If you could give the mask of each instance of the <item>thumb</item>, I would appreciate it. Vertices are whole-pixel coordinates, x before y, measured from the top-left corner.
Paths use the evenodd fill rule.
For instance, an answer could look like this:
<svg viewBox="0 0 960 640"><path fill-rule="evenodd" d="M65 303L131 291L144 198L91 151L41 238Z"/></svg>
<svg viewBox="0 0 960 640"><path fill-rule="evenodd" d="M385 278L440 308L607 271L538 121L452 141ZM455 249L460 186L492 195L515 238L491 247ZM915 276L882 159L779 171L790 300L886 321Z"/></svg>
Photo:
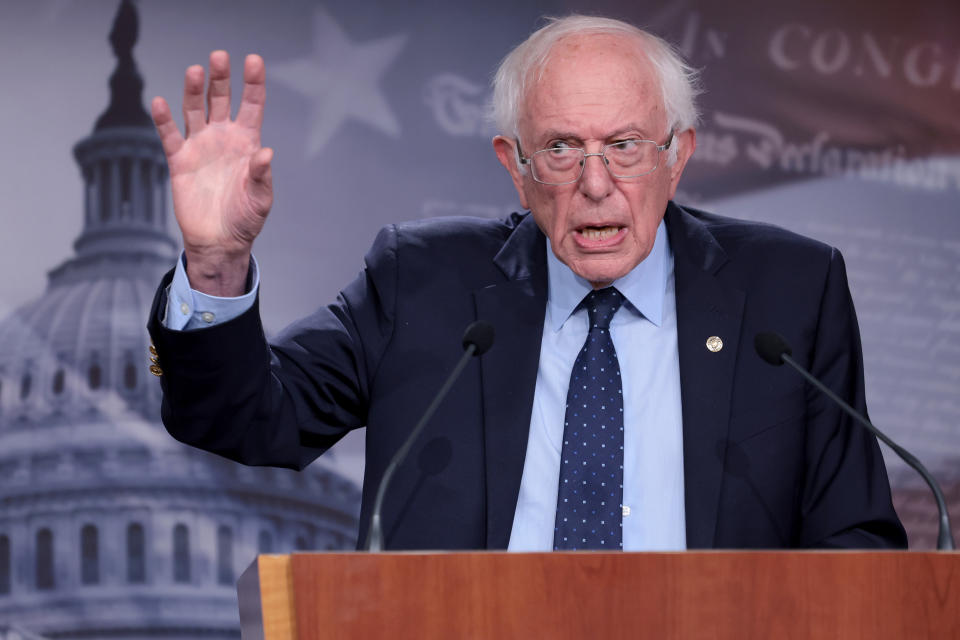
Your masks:
<svg viewBox="0 0 960 640"><path fill-rule="evenodd" d="M260 183L270 184L272 176L271 173L271 164L274 153L271 148L265 147L260 149L251 157L249 167L249 172L251 180Z"/></svg>

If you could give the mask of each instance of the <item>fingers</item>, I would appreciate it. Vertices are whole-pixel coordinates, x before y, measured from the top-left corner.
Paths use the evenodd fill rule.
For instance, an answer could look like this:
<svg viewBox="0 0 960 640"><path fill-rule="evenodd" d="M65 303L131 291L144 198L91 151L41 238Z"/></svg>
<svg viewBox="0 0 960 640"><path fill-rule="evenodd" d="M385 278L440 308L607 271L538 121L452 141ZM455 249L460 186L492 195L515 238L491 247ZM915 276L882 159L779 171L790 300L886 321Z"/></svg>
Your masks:
<svg viewBox="0 0 960 640"><path fill-rule="evenodd" d="M263 60L259 55L251 54L246 57L244 68L244 85L241 103L237 115L236 122L245 127L259 130L262 124L265 99L265 66Z"/></svg>
<svg viewBox="0 0 960 640"><path fill-rule="evenodd" d="M210 53L210 77L207 98L209 118L209 122L220 122L230 119L230 75L229 56L226 51L219 50Z"/></svg>
<svg viewBox="0 0 960 640"><path fill-rule="evenodd" d="M161 97L155 97L151 104L151 114L165 153L168 158L175 154L183 145L184 139L172 117L169 106L165 100Z"/></svg>
<svg viewBox="0 0 960 640"><path fill-rule="evenodd" d="M204 68L199 65L194 65L186 69L184 83L183 111L185 127L185 136L189 137L203 130L207 124L229 121L231 108L230 85L230 61L227 51L217 50L210 54L210 76L204 105ZM237 123L244 127L256 130L258 134L262 123L265 98L265 68L262 58L257 55L250 55L245 59L243 96L237 116Z"/></svg>
<svg viewBox="0 0 960 640"><path fill-rule="evenodd" d="M184 81L183 113L186 133L187 137L201 131L206 123L204 108L203 88L204 80L204 68L199 65L194 65L187 68Z"/></svg>

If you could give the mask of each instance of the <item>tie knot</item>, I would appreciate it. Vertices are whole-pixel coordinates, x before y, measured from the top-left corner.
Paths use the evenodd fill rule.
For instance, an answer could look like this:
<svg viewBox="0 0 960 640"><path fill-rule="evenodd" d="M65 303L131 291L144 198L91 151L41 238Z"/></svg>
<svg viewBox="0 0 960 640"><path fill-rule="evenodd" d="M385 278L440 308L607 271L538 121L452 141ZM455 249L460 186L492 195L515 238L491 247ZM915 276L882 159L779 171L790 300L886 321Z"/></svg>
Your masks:
<svg viewBox="0 0 960 640"><path fill-rule="evenodd" d="M603 289L591 291L584 299L583 304L588 309L590 328L591 332L594 328L607 329L614 315L623 303L623 295L614 287L608 287Z"/></svg>

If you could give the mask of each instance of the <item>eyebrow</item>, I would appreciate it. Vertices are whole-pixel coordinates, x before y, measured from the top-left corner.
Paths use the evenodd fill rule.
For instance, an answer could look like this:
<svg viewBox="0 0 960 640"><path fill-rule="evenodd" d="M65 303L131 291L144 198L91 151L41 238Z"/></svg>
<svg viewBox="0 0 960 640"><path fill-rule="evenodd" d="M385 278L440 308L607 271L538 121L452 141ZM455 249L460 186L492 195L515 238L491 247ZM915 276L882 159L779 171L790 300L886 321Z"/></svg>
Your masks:
<svg viewBox="0 0 960 640"><path fill-rule="evenodd" d="M635 132L644 139L648 139L653 140L642 128L634 123L630 123L622 127L607 134L602 140L608 140L622 136L628 132ZM541 138L543 141L556 139L563 140L574 140L582 143L583 138L578 134L568 131L553 129L545 131Z"/></svg>

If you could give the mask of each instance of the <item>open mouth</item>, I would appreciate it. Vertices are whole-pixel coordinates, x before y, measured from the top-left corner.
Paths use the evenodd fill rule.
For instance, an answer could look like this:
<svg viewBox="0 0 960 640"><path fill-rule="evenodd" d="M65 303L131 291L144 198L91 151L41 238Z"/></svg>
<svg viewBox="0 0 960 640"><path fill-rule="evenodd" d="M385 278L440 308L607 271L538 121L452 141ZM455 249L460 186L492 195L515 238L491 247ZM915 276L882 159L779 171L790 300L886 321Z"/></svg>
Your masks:
<svg viewBox="0 0 960 640"><path fill-rule="evenodd" d="M605 240L617 234L622 227L608 226L602 227L587 227L577 230L581 235L587 239L595 241L600 241Z"/></svg>
<svg viewBox="0 0 960 640"><path fill-rule="evenodd" d="M581 242L593 244L603 244L611 242L615 242L618 238L625 231L625 227L615 226L587 226L576 229L576 235Z"/></svg>

